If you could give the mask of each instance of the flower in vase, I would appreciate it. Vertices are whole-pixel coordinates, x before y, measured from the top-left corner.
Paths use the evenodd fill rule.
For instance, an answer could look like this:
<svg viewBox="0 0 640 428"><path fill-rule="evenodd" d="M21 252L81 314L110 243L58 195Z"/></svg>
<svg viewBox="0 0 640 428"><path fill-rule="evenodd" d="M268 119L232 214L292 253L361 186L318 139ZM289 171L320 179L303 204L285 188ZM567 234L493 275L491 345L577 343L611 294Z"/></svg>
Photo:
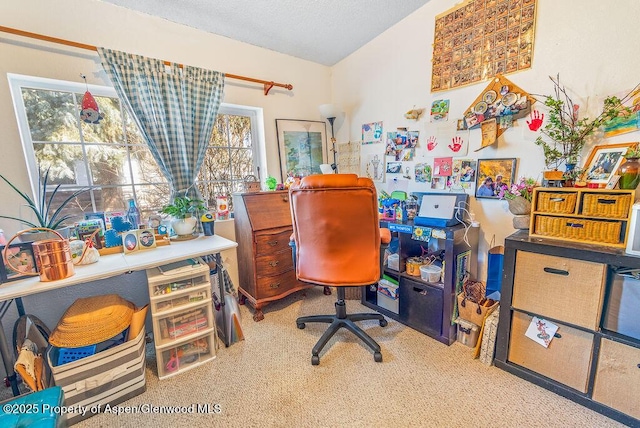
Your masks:
<svg viewBox="0 0 640 428"><path fill-rule="evenodd" d="M519 196L522 197L528 201L531 202L533 194L533 189L539 185L535 179L528 177L522 177L516 182L511 184L510 186L501 188L498 194L499 199L503 199L512 200Z"/></svg>

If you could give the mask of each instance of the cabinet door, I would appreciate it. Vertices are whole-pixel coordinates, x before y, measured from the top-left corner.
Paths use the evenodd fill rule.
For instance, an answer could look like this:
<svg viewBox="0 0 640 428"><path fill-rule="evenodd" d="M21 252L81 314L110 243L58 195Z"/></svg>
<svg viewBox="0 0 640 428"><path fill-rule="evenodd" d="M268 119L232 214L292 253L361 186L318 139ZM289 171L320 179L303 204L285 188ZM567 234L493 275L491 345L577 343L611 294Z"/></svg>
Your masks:
<svg viewBox="0 0 640 428"><path fill-rule="evenodd" d="M547 348L527 337L525 333L533 317L514 310L513 315L508 360L584 393L587 389L587 384L591 363L593 343L593 334L559 324L557 333L558 337L554 337Z"/></svg>
<svg viewBox="0 0 640 428"><path fill-rule="evenodd" d="M603 300L604 286L606 279L606 265L604 264L522 251L518 251L516 257L516 264L513 289L512 306L518 309L548 317L593 330L597 330Z"/></svg>
<svg viewBox="0 0 640 428"><path fill-rule="evenodd" d="M442 331L443 307L443 289L416 281L413 281L403 277L400 281L399 294L399 312L401 320L406 324L422 331L427 331L439 336Z"/></svg>
<svg viewBox="0 0 640 428"><path fill-rule="evenodd" d="M640 390L640 349L607 339L602 338L592 398L597 401L640 420L640 408L639 404Z"/></svg>

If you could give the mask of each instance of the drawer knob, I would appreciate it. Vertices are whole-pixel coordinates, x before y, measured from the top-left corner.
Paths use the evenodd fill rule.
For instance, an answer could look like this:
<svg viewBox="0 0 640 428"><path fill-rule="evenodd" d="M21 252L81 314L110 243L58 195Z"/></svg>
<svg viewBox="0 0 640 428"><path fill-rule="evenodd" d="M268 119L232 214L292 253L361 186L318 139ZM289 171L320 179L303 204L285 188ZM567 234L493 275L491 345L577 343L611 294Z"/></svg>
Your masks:
<svg viewBox="0 0 640 428"><path fill-rule="evenodd" d="M286 195L282 197L283 202L289 202L289 200L288 195Z"/></svg>
<svg viewBox="0 0 640 428"><path fill-rule="evenodd" d="M276 282L278 283L272 283L270 284L270 288L275 289L279 287L280 286L280 282Z"/></svg>
<svg viewBox="0 0 640 428"><path fill-rule="evenodd" d="M278 244L278 240L273 240L275 241L270 241L269 240L268 245L272 246L272 247L277 245Z"/></svg>
<svg viewBox="0 0 640 428"><path fill-rule="evenodd" d="M278 265L279 263L279 261L275 260L277 261L270 261L269 264L270 266L274 267Z"/></svg>
<svg viewBox="0 0 640 428"><path fill-rule="evenodd" d="M569 276L569 272L565 270L558 269L554 268L546 267L542 269L546 272L552 274L560 275L565 276Z"/></svg>

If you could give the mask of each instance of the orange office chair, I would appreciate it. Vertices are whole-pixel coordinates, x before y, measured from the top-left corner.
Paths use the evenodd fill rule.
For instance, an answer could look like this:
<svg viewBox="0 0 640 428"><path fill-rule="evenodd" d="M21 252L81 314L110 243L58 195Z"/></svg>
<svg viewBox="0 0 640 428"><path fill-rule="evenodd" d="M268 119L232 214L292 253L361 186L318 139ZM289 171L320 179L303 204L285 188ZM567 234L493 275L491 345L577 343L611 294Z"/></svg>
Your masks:
<svg viewBox="0 0 640 428"><path fill-rule="evenodd" d="M354 322L364 320L376 319L383 328L388 323L381 314L346 314L345 286L363 286L377 283L381 275L382 248L390 242L389 229L379 229L377 194L372 181L367 178L360 178L353 174L329 174L304 177L299 184L289 189L293 225L292 244L297 278L301 281L324 286L335 286L337 290L336 315L302 316L296 320L297 328L304 329L307 322L321 322L331 324L312 349L312 365L318 365L321 350L336 332L343 327L351 331L373 350L376 363L383 361L380 346Z"/></svg>

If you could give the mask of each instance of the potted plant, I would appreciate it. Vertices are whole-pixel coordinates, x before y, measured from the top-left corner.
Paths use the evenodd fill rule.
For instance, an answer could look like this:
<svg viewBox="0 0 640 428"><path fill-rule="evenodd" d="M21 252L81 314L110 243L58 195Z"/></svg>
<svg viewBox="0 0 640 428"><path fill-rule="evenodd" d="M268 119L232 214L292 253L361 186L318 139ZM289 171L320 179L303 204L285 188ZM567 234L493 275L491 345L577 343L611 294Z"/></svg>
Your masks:
<svg viewBox="0 0 640 428"><path fill-rule="evenodd" d="M514 214L513 225L514 229L528 229L530 216L533 193L533 189L538 186L536 179L528 177L521 177L518 181L508 186L503 187L498 194L499 199L507 199L509 211Z"/></svg>
<svg viewBox="0 0 640 428"><path fill-rule="evenodd" d="M164 207L161 211L161 213L167 214L173 217L174 219L172 226L176 234L180 236L187 236L191 235L195 232L197 223L197 214L198 212L206 209L202 200L189 198L190 197L186 196L176 196L171 204Z"/></svg>
<svg viewBox="0 0 640 428"><path fill-rule="evenodd" d="M585 171L583 168L578 167L574 167L566 170L563 174L562 179L564 180L563 187L573 187L576 182L581 178Z"/></svg>
<svg viewBox="0 0 640 428"><path fill-rule="evenodd" d="M560 82L559 75L554 78L549 76L554 85L554 94L549 96L543 95L545 106L549 108L547 124L540 129L541 134L534 143L543 149L546 168L552 172L557 171L556 174L545 173L545 178L553 180L561 179L563 174L557 170L564 164L570 170L572 165L576 165L586 142L586 138L591 135L606 122L613 119L622 114L631 114L631 109L623 105L631 96L633 90L621 99L615 96L607 97L604 102L603 111L593 119L586 117L578 118L579 106L573 102L566 89Z"/></svg>
<svg viewBox="0 0 640 428"><path fill-rule="evenodd" d="M35 201L28 194L20 190L4 176L0 174L0 178L10 186L25 202L25 206L31 210L35 216L35 221L10 216L0 215L0 218L10 219L18 221L31 228L46 228L61 231L64 227L66 222L72 215L63 215L64 208L73 200L78 196L88 190L85 188L75 191L60 203L56 210L52 207L53 201L61 186L59 183L48 195L49 175L49 169L47 169L43 176L40 176L38 190ZM45 239L48 234L45 230L45 232L34 232L31 234L23 234L19 237L23 242L36 241L36 240ZM68 230L66 234L68 237Z"/></svg>

